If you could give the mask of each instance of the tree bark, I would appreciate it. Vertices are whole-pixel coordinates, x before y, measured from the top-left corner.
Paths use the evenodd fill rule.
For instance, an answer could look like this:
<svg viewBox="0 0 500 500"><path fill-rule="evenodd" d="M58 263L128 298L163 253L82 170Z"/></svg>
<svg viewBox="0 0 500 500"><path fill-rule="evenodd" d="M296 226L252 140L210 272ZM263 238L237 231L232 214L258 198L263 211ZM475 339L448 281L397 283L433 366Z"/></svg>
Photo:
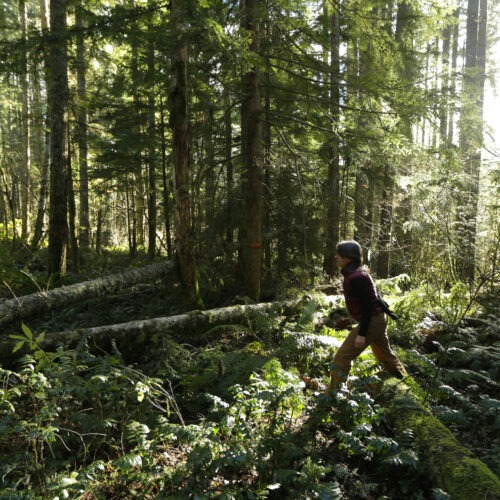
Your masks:
<svg viewBox="0 0 500 500"><path fill-rule="evenodd" d="M355 226L354 239L359 242L363 248L368 248L371 244L373 224L373 188L374 184L369 179L369 172L364 170L361 165L358 165L355 174L354 207Z"/></svg>
<svg viewBox="0 0 500 500"><path fill-rule="evenodd" d="M329 21L328 29L330 41L330 55L329 94L330 114L332 125L332 132L329 141L330 145L326 192L327 206L325 250L324 257L324 272L331 277L335 276L338 270L335 260L336 246L339 241L340 229L340 144L338 127L340 111L340 91L339 87L340 71L340 40L339 17L339 3L334 1L334 6L330 7L328 2L325 2L326 17Z"/></svg>
<svg viewBox="0 0 500 500"><path fill-rule="evenodd" d="M225 154L226 176L226 208L227 226L225 239L227 243L232 243L234 240L234 215L233 211L234 205L233 194L234 178L232 154L232 145L233 141L232 134L232 122L231 111L232 109L230 92L227 84L224 88L224 100L226 104L226 110L224 118L224 144Z"/></svg>
<svg viewBox="0 0 500 500"><path fill-rule="evenodd" d="M48 130L47 119L41 94L41 76L37 73L34 79L34 97L33 102L34 124L34 150L33 158L38 167L40 174L36 217L33 229L31 244L31 249L36 250L42 238L48 189L49 157L49 144L50 136Z"/></svg>
<svg viewBox="0 0 500 500"><path fill-rule="evenodd" d="M205 202L204 211L205 219L204 224L205 228L205 239L209 245L213 243L215 236L216 238L215 217L216 189L215 162L215 155L214 132L215 128L214 111L214 105L209 104L206 116L206 125L207 129L206 134L207 135L206 142L205 191ZM210 81L207 75L206 85L210 89Z"/></svg>
<svg viewBox="0 0 500 500"><path fill-rule="evenodd" d="M170 4L171 12L171 28L173 41L171 54L173 79L170 98L171 104L170 122L173 136L174 188L175 212L175 245L182 283L188 303L201 305L201 298L199 294L193 250L193 237L189 177L189 146L188 131L189 127L187 91L187 67L188 47L182 32L182 24L185 14L180 0L171 0Z"/></svg>
<svg viewBox="0 0 500 500"><path fill-rule="evenodd" d="M42 239L48 190L49 165L50 161L50 120L48 114L43 111L43 106L40 99L34 99L37 104L36 109L36 126L39 137L36 143L41 145L39 150L38 148L36 157L40 170L40 184L36 218L33 233L31 244L32 249L36 250ZM47 39L49 32L48 25L46 0L40 0L40 19L42 32ZM46 85L49 81L49 58L46 52L43 55L43 75ZM40 82L35 82L36 95L39 96ZM47 109L51 108L47 101ZM47 100L51 97L48 95Z"/></svg>
<svg viewBox="0 0 500 500"><path fill-rule="evenodd" d="M247 323L252 314L266 314L275 309L283 315L290 315L298 313L309 301L305 298L300 300L280 303L264 303L248 305L239 305L205 311L198 310L179 315L168 317L162 317L119 324L72 330L47 334L39 346L46 350L54 349L62 345L68 348L76 346L81 341L91 339L100 346L106 348L113 342L117 342L120 349L122 345L124 349L138 341L143 342L155 335L167 335L172 332L177 336L182 335L184 342L196 343L200 341L204 330L213 328L218 325ZM16 342L7 341L0 343L0 361L7 359L12 356L12 350Z"/></svg>
<svg viewBox="0 0 500 500"><path fill-rule="evenodd" d="M150 281L161 277L173 270L174 266L170 260L110 276L55 289L8 300L0 303L0 326L38 314L40 314L91 298L100 296L141 283Z"/></svg>
<svg viewBox="0 0 500 500"><path fill-rule="evenodd" d="M136 141L138 141L138 154L134 155L133 166L131 173L132 180L129 193L130 201L130 206L133 207L132 220L132 236L130 240L132 244L130 248L130 255L132 259L137 255L138 247L144 247L144 188L142 168L142 141L141 136L143 132L143 118L144 120L142 96L140 90L143 85L143 77L139 65L139 41L136 35L131 37L131 65L133 102L136 121L133 125L133 134Z"/></svg>
<svg viewBox="0 0 500 500"><path fill-rule="evenodd" d="M62 277L66 274L66 258L68 238L67 211L67 178L68 158L67 141L66 137L68 122L67 110L68 94L66 31L66 0L50 0L50 19L51 39L49 60L50 64L50 81L48 90L49 94L51 140L50 191L49 232L48 259L48 271L49 275L57 273Z"/></svg>
<svg viewBox="0 0 500 500"><path fill-rule="evenodd" d="M449 94L454 97L456 93L457 67L459 34L459 9L457 8L454 12L453 17L454 21L452 33L451 61L450 80L450 87ZM452 105L448 112L448 142L453 145L454 139L455 117L455 111Z"/></svg>
<svg viewBox="0 0 500 500"><path fill-rule="evenodd" d="M469 0L467 16L467 32L465 56L465 67L463 76L462 103L460 122L460 147L463 156L462 177L462 191L457 214L458 221L457 244L458 248L457 267L459 279L470 282L474 281L476 258L476 237L479 194L479 181L481 162L481 149L483 141L483 117L486 47L487 4L487 0Z"/></svg>
<svg viewBox="0 0 500 500"><path fill-rule="evenodd" d="M67 135L69 155L68 153L67 183L68 182L67 188L68 196L68 221L69 237L68 241L70 249L71 265L72 272L79 273L79 252L76 225L76 210L75 193L73 183L73 174L71 160L71 154L70 134L68 129Z"/></svg>
<svg viewBox="0 0 500 500"><path fill-rule="evenodd" d="M156 203L157 198L156 185L156 155L155 144L156 134L155 111L155 47L153 34L153 27L150 26L151 33L148 45L147 58L148 70L148 111L147 115L148 145L147 165L148 169L148 258L153 259L156 253L157 208Z"/></svg>
<svg viewBox="0 0 500 500"><path fill-rule="evenodd" d="M259 67L253 66L243 77L244 94L241 111L242 127L242 152L243 160L246 171L246 184L244 190L246 196L244 226L241 231L243 246L241 252L243 281L246 295L255 301L259 301L261 288L262 262L263 251L262 246L262 235L263 195L262 172L263 165L262 148L261 85ZM259 10L260 0L242 0L242 27L250 37L250 51L258 56L260 49L260 33L258 8Z"/></svg>
<svg viewBox="0 0 500 500"><path fill-rule="evenodd" d="M79 180L79 243L81 248L88 248L90 241L89 197L88 158L88 150L87 137L88 133L87 112L86 81L86 60L84 39L83 4L75 6L76 42L77 101L76 112L76 131L78 148Z"/></svg>
<svg viewBox="0 0 500 500"><path fill-rule="evenodd" d="M21 56L21 75L22 109L20 125L21 133L21 152L22 162L20 172L20 183L21 227L21 237L23 241L27 240L29 231L30 185L30 171L31 165L29 114L29 88L28 65L26 51L22 51ZM19 0L19 6L23 44L27 42L27 23L26 0Z"/></svg>
<svg viewBox="0 0 500 500"><path fill-rule="evenodd" d="M167 171L166 147L165 132L166 125L165 122L165 110L161 93L160 94L160 125L162 169L162 185L163 213L165 228L165 235L167 247L167 255L169 259L173 257L170 217L170 192Z"/></svg>
<svg viewBox="0 0 500 500"><path fill-rule="evenodd" d="M441 102L439 108L439 125L440 145L443 146L448 144L448 130L450 106L450 55L451 51L452 29L452 25L447 25L442 32L442 42L443 40L441 59L442 68L441 87Z"/></svg>
<svg viewBox="0 0 500 500"><path fill-rule="evenodd" d="M380 208L380 222L377 267L377 276L380 278L387 278L389 275L390 264L391 244L392 224L393 214L393 193L394 187L393 174L389 165L386 163L384 174L384 182L382 194L382 200Z"/></svg>

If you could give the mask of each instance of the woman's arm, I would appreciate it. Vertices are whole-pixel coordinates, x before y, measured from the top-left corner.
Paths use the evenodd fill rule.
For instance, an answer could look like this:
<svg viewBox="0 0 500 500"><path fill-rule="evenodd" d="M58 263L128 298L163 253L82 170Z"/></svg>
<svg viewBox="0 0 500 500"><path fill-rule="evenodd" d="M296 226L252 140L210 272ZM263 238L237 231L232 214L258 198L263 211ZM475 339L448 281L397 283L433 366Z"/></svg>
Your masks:
<svg viewBox="0 0 500 500"><path fill-rule="evenodd" d="M369 282L364 278L355 278L350 282L349 293L358 300L361 309L362 315L359 325L359 335L366 338L367 331L372 315L373 306L370 294Z"/></svg>

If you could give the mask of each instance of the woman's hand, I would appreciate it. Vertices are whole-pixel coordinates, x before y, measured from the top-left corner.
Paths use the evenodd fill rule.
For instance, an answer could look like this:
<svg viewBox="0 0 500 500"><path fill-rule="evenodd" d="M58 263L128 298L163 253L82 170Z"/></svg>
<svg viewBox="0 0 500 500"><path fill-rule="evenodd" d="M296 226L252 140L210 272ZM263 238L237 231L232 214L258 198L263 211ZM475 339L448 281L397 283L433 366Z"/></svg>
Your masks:
<svg viewBox="0 0 500 500"><path fill-rule="evenodd" d="M366 343L366 338L363 336L357 335L355 339L354 344L356 348L361 348L365 347Z"/></svg>

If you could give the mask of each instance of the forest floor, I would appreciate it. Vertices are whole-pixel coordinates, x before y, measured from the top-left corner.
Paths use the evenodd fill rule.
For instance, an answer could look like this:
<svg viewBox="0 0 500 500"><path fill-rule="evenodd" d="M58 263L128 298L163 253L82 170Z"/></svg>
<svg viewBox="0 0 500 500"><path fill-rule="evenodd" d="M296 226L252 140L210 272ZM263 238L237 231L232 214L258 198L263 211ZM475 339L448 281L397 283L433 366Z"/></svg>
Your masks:
<svg viewBox="0 0 500 500"><path fill-rule="evenodd" d="M184 337L173 335L154 338L139 351L124 358L121 352L97 353L79 349L51 354L35 349L32 357L24 360L15 371L3 372L4 387L0 409L0 470L3 480L0 498L124 498L451 498L441 486L430 481L412 434L396 441L376 392L386 377L368 351L355 364L349 382L331 401L325 400L320 388L328 382L328 365L345 332L331 316L333 300L319 291L308 290L310 300L301 314L286 318L279 309L267 315L249 315L243 324L216 327ZM416 290L402 294L394 293L394 303L402 320L390 323L390 338L412 376L405 382L454 435L498 476L500 472L500 402L498 398L500 367L500 322L491 309L478 307L474 316L455 326L443 320L443 311L465 306L453 303L453 296L437 306ZM24 322L32 335L172 315L183 312L176 283L160 281L139 285L119 293L89 300ZM25 266L5 251L1 254L4 297L19 296L43 288L42 270ZM94 259L80 276L69 276L70 283L125 270L131 263L119 252ZM21 334L20 323L4 328L3 335ZM305 384L305 375L314 382Z"/></svg>

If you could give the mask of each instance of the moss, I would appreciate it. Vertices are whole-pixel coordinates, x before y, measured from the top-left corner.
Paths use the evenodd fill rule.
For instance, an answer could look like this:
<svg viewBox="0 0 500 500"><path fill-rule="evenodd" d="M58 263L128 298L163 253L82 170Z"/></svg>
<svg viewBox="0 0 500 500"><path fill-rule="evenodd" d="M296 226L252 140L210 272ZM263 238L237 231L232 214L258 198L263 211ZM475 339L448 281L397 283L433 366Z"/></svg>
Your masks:
<svg viewBox="0 0 500 500"><path fill-rule="evenodd" d="M490 469L467 449L461 446L449 429L447 428L417 401L408 389L392 380L388 380L384 385L385 397L392 395L388 415L397 436L410 428L416 438L414 443L426 475L431 478L435 485L448 492L454 500L467 500L474 498L491 499L500 498L500 480Z"/></svg>

